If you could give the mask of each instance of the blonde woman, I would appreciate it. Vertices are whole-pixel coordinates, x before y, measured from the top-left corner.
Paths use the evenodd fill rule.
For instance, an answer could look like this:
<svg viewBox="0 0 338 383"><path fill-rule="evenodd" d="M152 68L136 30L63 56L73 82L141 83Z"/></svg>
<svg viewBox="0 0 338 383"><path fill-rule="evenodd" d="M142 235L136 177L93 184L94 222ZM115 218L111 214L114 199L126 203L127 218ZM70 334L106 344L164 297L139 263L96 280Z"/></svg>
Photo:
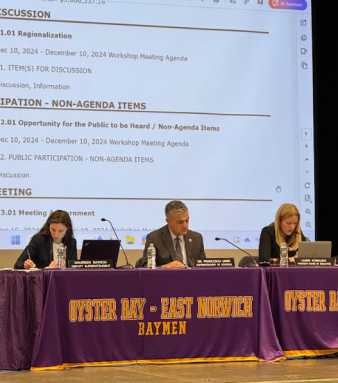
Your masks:
<svg viewBox="0 0 338 383"><path fill-rule="evenodd" d="M280 258L279 250L282 243L286 243L289 250L289 258L292 261L298 249L298 245L300 241L306 241L307 239L303 234L300 227L300 213L296 206L292 204L288 203L281 205L276 214L275 221L269 225L263 228L260 236L259 251L259 262L267 261L271 258Z"/></svg>

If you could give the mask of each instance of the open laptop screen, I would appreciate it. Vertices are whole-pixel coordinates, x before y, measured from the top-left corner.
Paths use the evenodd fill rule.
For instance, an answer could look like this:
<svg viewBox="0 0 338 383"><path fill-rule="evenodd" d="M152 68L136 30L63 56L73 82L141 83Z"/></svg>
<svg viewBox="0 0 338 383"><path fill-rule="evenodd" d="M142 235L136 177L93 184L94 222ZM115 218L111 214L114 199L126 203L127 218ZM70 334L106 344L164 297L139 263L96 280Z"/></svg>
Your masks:
<svg viewBox="0 0 338 383"><path fill-rule="evenodd" d="M120 240L83 240L82 248L81 253L81 260L94 260L111 259L113 262L113 267L116 268L120 245Z"/></svg>
<svg viewBox="0 0 338 383"><path fill-rule="evenodd" d="M313 241L315 242L307 241L301 241L300 243L299 241L298 257L301 258L329 258L331 257L331 253L332 243L331 241Z"/></svg>

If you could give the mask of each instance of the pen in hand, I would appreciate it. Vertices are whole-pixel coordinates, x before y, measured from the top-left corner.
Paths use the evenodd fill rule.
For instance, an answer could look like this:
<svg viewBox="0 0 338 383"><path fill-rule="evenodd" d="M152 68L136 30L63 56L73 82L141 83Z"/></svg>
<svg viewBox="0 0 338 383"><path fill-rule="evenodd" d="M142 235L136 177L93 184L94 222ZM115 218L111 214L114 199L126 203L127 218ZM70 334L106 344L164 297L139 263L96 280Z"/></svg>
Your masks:
<svg viewBox="0 0 338 383"><path fill-rule="evenodd" d="M27 247L26 249L26 253L27 251L28 258L24 264L24 268L26 269L35 268L36 266L35 264L31 259L30 253Z"/></svg>

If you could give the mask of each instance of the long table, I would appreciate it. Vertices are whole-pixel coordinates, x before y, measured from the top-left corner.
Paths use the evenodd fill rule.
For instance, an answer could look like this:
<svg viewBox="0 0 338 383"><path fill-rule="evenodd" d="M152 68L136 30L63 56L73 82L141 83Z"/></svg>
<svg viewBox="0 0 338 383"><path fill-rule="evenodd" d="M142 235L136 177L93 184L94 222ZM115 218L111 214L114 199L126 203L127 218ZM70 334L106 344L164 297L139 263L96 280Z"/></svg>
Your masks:
<svg viewBox="0 0 338 383"><path fill-rule="evenodd" d="M287 268L148 270L50 270L26 272L22 271L0 271L0 369L53 369L73 366L206 361L250 360L276 360L284 356L317 355L338 352L338 267L320 268Z"/></svg>
<svg viewBox="0 0 338 383"><path fill-rule="evenodd" d="M23 271L14 271L0 271L0 369L9 369L18 370L31 368L33 353L39 333L43 310L43 273L40 271L32 271L28 273Z"/></svg>
<svg viewBox="0 0 338 383"><path fill-rule="evenodd" d="M338 352L338 267L304 267L275 268L266 268L266 275L272 312L276 331L279 341L286 357L328 354Z"/></svg>
<svg viewBox="0 0 338 383"><path fill-rule="evenodd" d="M258 268L254 270L245 269L173 270L166 269L154 270L141 269L133 270L73 270L45 272L46 298L39 339L32 363L32 370L49 368L54 369L74 366L205 361L248 360L275 360L284 356L276 336L271 313L264 271Z"/></svg>

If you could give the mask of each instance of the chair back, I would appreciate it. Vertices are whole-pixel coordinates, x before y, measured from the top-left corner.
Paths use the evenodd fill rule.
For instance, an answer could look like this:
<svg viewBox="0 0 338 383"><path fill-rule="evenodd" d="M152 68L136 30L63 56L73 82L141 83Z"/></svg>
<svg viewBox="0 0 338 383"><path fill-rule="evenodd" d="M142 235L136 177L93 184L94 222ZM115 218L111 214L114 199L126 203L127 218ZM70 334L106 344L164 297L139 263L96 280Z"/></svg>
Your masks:
<svg viewBox="0 0 338 383"><path fill-rule="evenodd" d="M239 260L238 265L238 267L256 267L258 266L259 258L258 256L251 256L253 257L246 255L248 256L244 256ZM254 262L255 260L256 262L256 263Z"/></svg>
<svg viewBox="0 0 338 383"><path fill-rule="evenodd" d="M143 261L143 257L141 257L136 261L135 266L135 268L142 268L144 264Z"/></svg>

